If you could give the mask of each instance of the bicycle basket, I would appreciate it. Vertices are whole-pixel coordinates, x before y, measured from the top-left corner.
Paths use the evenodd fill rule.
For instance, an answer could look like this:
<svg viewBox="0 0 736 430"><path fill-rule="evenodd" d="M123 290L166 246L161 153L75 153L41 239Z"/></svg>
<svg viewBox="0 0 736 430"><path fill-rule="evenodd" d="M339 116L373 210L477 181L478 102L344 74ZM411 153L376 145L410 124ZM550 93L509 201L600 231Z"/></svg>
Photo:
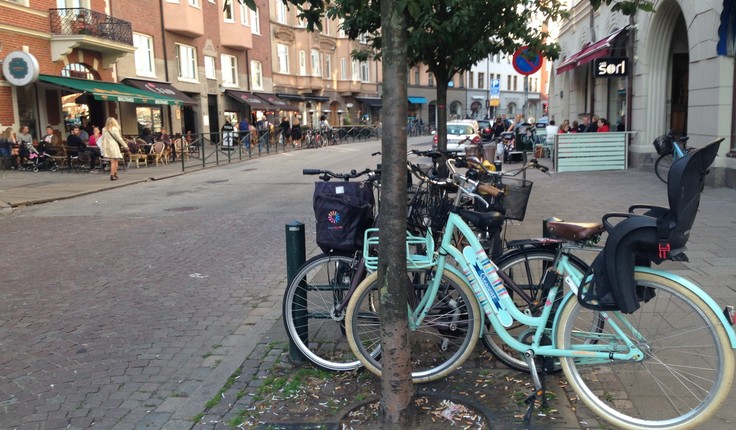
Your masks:
<svg viewBox="0 0 736 430"><path fill-rule="evenodd" d="M504 188L503 208L505 213L505 218L514 220L523 221L527 207L532 188L533 182L528 180L505 177L503 180Z"/></svg>
<svg viewBox="0 0 736 430"><path fill-rule="evenodd" d="M412 189L408 192L411 197L408 203L408 209L407 228L411 233L423 235L431 228L436 232L442 232L449 216L449 210L452 202L437 190L433 193L425 187L417 189Z"/></svg>
<svg viewBox="0 0 736 430"><path fill-rule="evenodd" d="M316 219L316 242L323 252L327 252L331 250L351 252L362 248L364 230L372 224L374 198L371 188L360 182L316 182L313 200L313 206Z"/></svg>
<svg viewBox="0 0 736 430"><path fill-rule="evenodd" d="M406 238L407 268L412 269L424 269L432 267L435 263L434 258L434 242L430 229L424 237L413 235L407 231ZM370 228L365 231L365 238L363 248L363 253L366 268L371 271L377 270L378 266L378 257L379 229L375 228Z"/></svg>
<svg viewBox="0 0 736 430"><path fill-rule="evenodd" d="M673 151L673 146L672 141L667 135L663 135L658 137L653 141L653 145L658 155L660 156L672 153Z"/></svg>

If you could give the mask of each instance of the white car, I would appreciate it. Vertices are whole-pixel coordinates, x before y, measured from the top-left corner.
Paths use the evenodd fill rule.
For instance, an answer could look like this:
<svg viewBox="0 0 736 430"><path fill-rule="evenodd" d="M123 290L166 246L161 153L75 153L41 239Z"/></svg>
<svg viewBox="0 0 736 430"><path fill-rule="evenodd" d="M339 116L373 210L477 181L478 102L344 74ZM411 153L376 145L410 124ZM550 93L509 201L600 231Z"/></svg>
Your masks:
<svg viewBox="0 0 736 430"><path fill-rule="evenodd" d="M447 122L447 151L454 152L463 152L467 146L480 144L481 138L477 129L471 123L458 121L456 122ZM438 143L438 135L435 134L433 140L433 149L436 151Z"/></svg>

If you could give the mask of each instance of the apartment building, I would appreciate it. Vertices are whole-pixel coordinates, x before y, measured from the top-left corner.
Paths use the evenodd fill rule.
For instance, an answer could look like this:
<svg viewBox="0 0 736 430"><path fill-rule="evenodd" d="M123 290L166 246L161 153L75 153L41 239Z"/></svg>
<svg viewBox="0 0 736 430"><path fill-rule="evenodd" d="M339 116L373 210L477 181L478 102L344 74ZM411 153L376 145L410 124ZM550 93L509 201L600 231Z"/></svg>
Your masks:
<svg viewBox="0 0 736 430"><path fill-rule="evenodd" d="M736 38L736 8L732 1L706 0L698 2L679 0L655 0L655 13L639 12L631 19L604 7L597 11L592 10L587 0L569 0L570 18L560 26L559 40L563 55L554 65L550 94L550 114L558 119L577 119L581 113L589 112L607 118L614 124L622 120L632 135L629 151L630 166L652 165L656 155L652 143L655 138L671 130L678 134L688 134L694 147L723 136L728 139L721 146L721 155L733 154L736 144L736 99L734 95L735 70L734 49ZM714 175L708 176L719 185L736 186L736 158L722 155L715 160Z"/></svg>

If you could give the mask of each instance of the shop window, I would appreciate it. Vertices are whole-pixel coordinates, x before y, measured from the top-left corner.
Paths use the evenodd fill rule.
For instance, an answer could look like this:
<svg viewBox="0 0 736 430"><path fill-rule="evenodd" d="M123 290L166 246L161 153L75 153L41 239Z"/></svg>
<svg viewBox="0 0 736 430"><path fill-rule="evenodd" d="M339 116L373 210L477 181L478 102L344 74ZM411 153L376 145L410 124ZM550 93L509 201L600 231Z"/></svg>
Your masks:
<svg viewBox="0 0 736 430"><path fill-rule="evenodd" d="M142 106L144 107L136 107L136 115L138 126L138 131L140 135L144 128L149 128L154 133L160 133L162 126L162 108L154 107Z"/></svg>

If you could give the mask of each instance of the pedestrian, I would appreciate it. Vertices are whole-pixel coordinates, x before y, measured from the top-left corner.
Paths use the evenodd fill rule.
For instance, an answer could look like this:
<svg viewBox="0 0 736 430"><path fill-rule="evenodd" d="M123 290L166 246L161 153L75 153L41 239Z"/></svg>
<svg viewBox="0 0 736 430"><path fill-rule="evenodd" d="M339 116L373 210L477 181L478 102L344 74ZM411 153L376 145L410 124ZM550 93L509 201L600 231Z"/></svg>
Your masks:
<svg viewBox="0 0 736 430"><path fill-rule="evenodd" d="M117 121L114 117L109 117L105 124L102 135L101 144L98 140L98 145L100 145L103 153L110 161L110 180L113 181L118 179L117 173L119 160L123 159L122 151L128 151L128 147L120 132L120 127Z"/></svg>
<svg viewBox="0 0 736 430"><path fill-rule="evenodd" d="M279 125L281 135L283 136L283 140L284 144L286 144L290 137L290 131L291 125L286 116L283 116Z"/></svg>
<svg viewBox="0 0 736 430"><path fill-rule="evenodd" d="M13 151L13 147L15 144L15 139L12 127L7 127L4 131L0 136L0 156L5 157L10 157ZM13 169L17 163L13 163L12 165Z"/></svg>
<svg viewBox="0 0 736 430"><path fill-rule="evenodd" d="M244 147L246 147L249 141L250 126L245 116L244 115L238 125L239 139Z"/></svg>
<svg viewBox="0 0 736 430"><path fill-rule="evenodd" d="M558 131L559 134L568 133L570 132L570 125L569 120L565 119L559 128Z"/></svg>
<svg viewBox="0 0 736 430"><path fill-rule="evenodd" d="M293 146L297 146L301 147L301 141L302 137L301 126L298 117L296 117L293 122L291 129L291 136Z"/></svg>
<svg viewBox="0 0 736 430"><path fill-rule="evenodd" d="M597 132L610 132L610 125L608 121L604 118L599 118L597 122Z"/></svg>

